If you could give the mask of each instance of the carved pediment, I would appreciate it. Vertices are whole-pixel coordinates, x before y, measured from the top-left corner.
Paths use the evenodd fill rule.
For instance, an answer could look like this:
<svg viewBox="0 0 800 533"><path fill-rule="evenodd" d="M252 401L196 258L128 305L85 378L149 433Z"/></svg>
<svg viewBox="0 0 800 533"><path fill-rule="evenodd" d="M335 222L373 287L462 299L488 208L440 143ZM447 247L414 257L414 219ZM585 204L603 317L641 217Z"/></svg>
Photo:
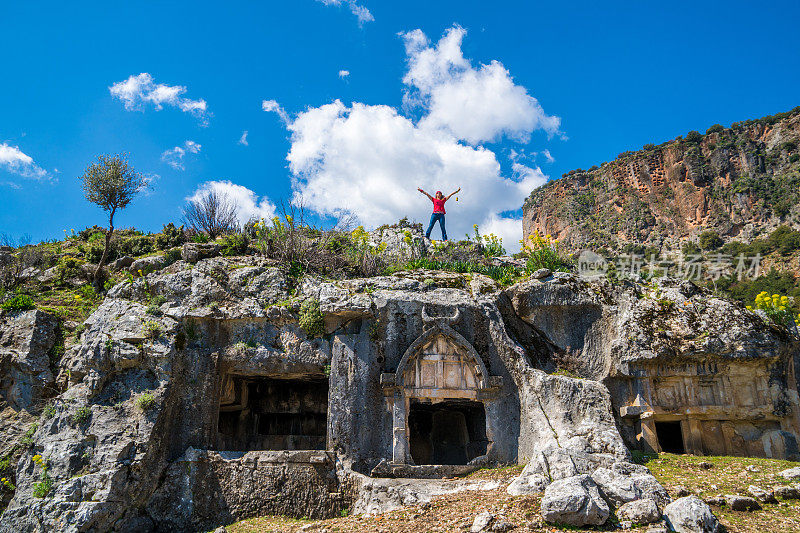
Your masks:
<svg viewBox="0 0 800 533"><path fill-rule="evenodd" d="M476 390L484 388L487 377L481 367L470 352L458 346L444 335L439 334L421 346L420 350L408 361L402 376L402 382L404 387L412 389L427 389Z"/></svg>

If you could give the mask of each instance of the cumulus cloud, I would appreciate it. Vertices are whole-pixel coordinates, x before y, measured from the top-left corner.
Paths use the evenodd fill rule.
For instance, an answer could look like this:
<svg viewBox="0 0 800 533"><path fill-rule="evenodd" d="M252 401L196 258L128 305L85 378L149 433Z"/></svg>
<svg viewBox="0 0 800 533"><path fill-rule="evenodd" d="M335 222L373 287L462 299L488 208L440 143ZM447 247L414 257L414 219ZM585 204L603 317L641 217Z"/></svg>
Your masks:
<svg viewBox="0 0 800 533"><path fill-rule="evenodd" d="M162 161L166 163L173 168L177 170L184 170L184 159L187 153L192 154L200 153L201 145L191 140L186 140L182 146L177 146L171 149L164 151L161 156Z"/></svg>
<svg viewBox="0 0 800 533"><path fill-rule="evenodd" d="M249 145L247 138L248 134L248 130L244 130L238 142L242 145L247 146Z"/></svg>
<svg viewBox="0 0 800 533"><path fill-rule="evenodd" d="M353 215L366 227L374 227L406 216L427 223L431 212L431 202L415 190L419 186L431 193L441 189L446 195L462 186L462 191L447 203L448 234L456 239L470 232L475 222L485 231L502 235L507 251L518 251L523 225L516 214L531 190L545 183L547 178L538 167L525 165L512 156L512 175L504 176L496 153L475 141L506 135L517 140L538 129L557 131L558 119L546 115L523 87L501 83L483 83L474 96L480 100L477 104L467 100L461 110L462 117L453 110L443 111L443 104L433 97L441 86L463 89L461 77L470 70L480 77L461 53L462 30L453 27L436 47L428 47L426 37L419 30L404 35L409 51L408 83L412 84L424 112L417 122L390 106L355 103L348 106L338 100L284 119L291 136L291 147L287 157L293 178L294 200L325 216ZM517 98L516 110L530 115L524 119L509 111L505 97ZM497 104L503 108L497 113L482 108ZM268 110L286 113L274 102ZM502 68L502 75L510 82L510 75ZM485 75L497 76L496 70Z"/></svg>
<svg viewBox="0 0 800 533"><path fill-rule="evenodd" d="M340 70L338 73L339 78L343 79L349 76L350 74L351 73L347 70Z"/></svg>
<svg viewBox="0 0 800 533"><path fill-rule="evenodd" d="M284 123L288 123L290 119L288 115L284 109L280 105L277 101L273 100L262 100L262 110L266 112L272 112L277 114Z"/></svg>
<svg viewBox="0 0 800 533"><path fill-rule="evenodd" d="M358 18L359 25L363 25L364 23L374 21L374 18L370 11L364 6L360 5L356 0L317 0L327 6L337 6L346 5L354 16Z"/></svg>
<svg viewBox="0 0 800 533"><path fill-rule="evenodd" d="M184 86L171 86L164 84L156 84L149 73L142 73L138 75L131 75L127 80L114 83L109 89L112 96L122 101L127 110L143 110L147 104L152 104L156 110L161 110L166 105L178 108L182 111L192 114L206 124L208 117L207 103L204 99L192 100L182 96L188 89Z"/></svg>
<svg viewBox="0 0 800 533"><path fill-rule="evenodd" d="M48 173L34 162L33 158L21 151L18 147L10 145L6 143L0 143L0 168L3 168L9 172L30 179L43 180L48 178Z"/></svg>
<svg viewBox="0 0 800 533"><path fill-rule="evenodd" d="M213 191L218 194L227 196L236 207L238 221L242 224L246 223L252 218L263 218L268 220L275 216L276 206L265 196L260 197L253 191L243 186L235 184L228 180L208 181L201 184L192 195L186 198L187 201L198 201Z"/></svg>
<svg viewBox="0 0 800 533"><path fill-rule="evenodd" d="M456 26L448 30L438 43L432 45L426 35L419 29L402 34L408 58L408 70L402 81L410 87L405 96L406 104L423 106L427 111L419 126L449 130L455 137L473 144L496 140L505 135L526 143L532 131L543 128L550 136L559 132L560 118L546 114L537 100L529 94L525 87L515 84L508 70L498 60L476 68L463 55L461 47L466 31Z"/></svg>

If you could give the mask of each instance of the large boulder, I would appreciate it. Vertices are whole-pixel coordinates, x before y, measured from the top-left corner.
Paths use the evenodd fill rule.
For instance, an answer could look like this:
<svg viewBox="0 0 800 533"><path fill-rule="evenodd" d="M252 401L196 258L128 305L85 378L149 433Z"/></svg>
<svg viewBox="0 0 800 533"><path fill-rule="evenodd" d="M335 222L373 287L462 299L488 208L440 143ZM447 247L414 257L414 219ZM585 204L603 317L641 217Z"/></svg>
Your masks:
<svg viewBox="0 0 800 533"><path fill-rule="evenodd" d="M132 262L128 269L132 273L141 275L145 275L163 268L167 265L168 261L167 257L163 255L155 255L151 256L143 257Z"/></svg>
<svg viewBox="0 0 800 533"><path fill-rule="evenodd" d="M678 499L665 507L664 514L671 529L678 533L720 533L724 530L711 510L708 505L696 496L688 496Z"/></svg>
<svg viewBox="0 0 800 533"><path fill-rule="evenodd" d="M546 522L575 526L596 525L602 525L608 519L610 512L609 506L602 498L596 485L590 476L583 474L555 481L546 488L544 496L541 501L541 513Z"/></svg>
<svg viewBox="0 0 800 533"><path fill-rule="evenodd" d="M786 469L778 473L780 476L786 479L796 481L800 481L800 467L795 467Z"/></svg>
<svg viewBox="0 0 800 533"><path fill-rule="evenodd" d="M601 467L593 472L592 477L599 487L605 497L614 504L619 505L639 499L652 499L661 507L665 506L671 500L666 490L644 466L626 462L616 462L609 468Z"/></svg>
<svg viewBox="0 0 800 533"><path fill-rule="evenodd" d="M619 507L616 512L617 516L620 520L633 522L639 524L648 524L658 521L662 515L656 502L651 499L641 499L628 502Z"/></svg>
<svg viewBox="0 0 800 533"><path fill-rule="evenodd" d="M217 256L220 251L220 247L213 243L184 243L181 253L181 259L190 263L195 263L201 260Z"/></svg>

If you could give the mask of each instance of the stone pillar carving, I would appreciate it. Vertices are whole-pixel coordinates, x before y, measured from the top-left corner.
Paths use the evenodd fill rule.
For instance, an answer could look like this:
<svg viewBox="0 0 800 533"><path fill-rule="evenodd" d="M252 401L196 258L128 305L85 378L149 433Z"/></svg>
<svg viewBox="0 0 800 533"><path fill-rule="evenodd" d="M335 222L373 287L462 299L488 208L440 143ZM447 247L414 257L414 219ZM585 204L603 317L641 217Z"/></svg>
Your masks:
<svg viewBox="0 0 800 533"><path fill-rule="evenodd" d="M682 425L684 441L685 452L696 455L703 455L703 437L702 424L701 420L689 418L689 419L682 421Z"/></svg>
<svg viewBox="0 0 800 533"><path fill-rule="evenodd" d="M639 426L638 430L637 439L642 446L642 449L646 452L656 453L661 451L658 443L654 420L651 412L647 412L642 414L638 422Z"/></svg>
<svg viewBox="0 0 800 533"><path fill-rule="evenodd" d="M410 459L408 437L406 430L406 402L401 390L396 389L393 400L393 457L392 462L396 464L408 464Z"/></svg>

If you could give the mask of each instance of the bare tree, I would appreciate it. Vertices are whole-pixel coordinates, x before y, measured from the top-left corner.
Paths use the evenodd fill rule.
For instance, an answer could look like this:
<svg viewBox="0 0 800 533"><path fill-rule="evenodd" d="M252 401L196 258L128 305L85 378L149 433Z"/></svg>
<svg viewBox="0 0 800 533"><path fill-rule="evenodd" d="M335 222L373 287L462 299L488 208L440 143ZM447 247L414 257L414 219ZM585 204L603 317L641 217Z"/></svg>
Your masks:
<svg viewBox="0 0 800 533"><path fill-rule="evenodd" d="M197 199L190 200L183 210L183 215L188 227L197 232L203 232L213 239L220 235L237 231L238 225L236 205L227 194L210 189Z"/></svg>
<svg viewBox="0 0 800 533"><path fill-rule="evenodd" d="M83 190L87 200L97 205L109 214L109 226L106 234L104 251L95 272L93 281L95 288L99 293L101 287L101 273L107 259L111 239L114 229L113 222L116 211L125 208L146 184L145 177L130 166L124 154L110 156L104 155L99 156L96 162L88 166L85 172L81 177Z"/></svg>

